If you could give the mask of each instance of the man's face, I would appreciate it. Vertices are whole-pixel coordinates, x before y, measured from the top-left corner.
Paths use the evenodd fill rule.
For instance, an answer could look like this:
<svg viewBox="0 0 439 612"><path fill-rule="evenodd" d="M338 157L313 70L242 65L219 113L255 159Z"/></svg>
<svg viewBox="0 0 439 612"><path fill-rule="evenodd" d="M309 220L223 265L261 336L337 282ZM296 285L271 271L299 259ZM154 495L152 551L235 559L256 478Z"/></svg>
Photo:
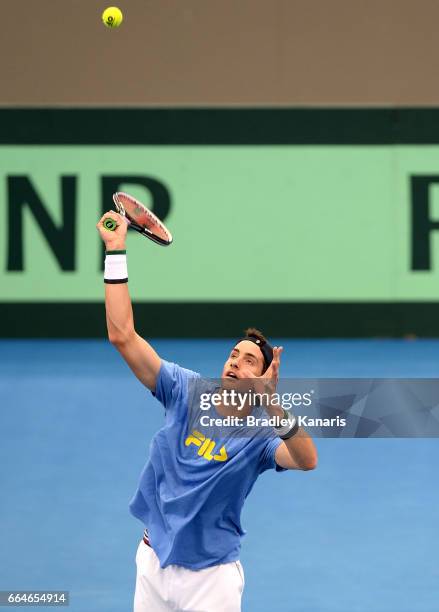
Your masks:
<svg viewBox="0 0 439 612"><path fill-rule="evenodd" d="M247 340L243 340L236 345L232 350L229 357L224 366L222 374L222 378L246 378L249 372L256 376L261 376L264 368L264 360L261 351L257 345L252 342Z"/></svg>

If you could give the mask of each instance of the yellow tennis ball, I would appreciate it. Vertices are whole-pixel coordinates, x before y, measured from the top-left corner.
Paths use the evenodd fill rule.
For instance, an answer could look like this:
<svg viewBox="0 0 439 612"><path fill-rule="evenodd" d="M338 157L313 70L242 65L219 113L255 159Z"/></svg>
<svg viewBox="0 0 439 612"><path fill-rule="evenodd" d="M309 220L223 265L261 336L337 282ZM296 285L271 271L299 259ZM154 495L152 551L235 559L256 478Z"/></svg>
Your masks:
<svg viewBox="0 0 439 612"><path fill-rule="evenodd" d="M120 26L123 20L123 15L121 11L118 7L107 7L102 14L102 18L104 25L110 28L115 28Z"/></svg>

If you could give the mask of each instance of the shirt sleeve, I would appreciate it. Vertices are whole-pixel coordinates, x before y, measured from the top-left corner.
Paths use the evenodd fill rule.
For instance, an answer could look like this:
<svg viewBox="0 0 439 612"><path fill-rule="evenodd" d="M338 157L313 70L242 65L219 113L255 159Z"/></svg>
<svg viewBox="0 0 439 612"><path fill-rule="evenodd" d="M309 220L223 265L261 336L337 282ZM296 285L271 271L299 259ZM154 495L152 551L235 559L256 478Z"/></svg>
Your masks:
<svg viewBox="0 0 439 612"><path fill-rule="evenodd" d="M268 439L262 450L260 460L260 474L266 470L270 469L274 469L279 472L286 471L286 469L278 465L275 460L275 454L277 449L282 442L281 438L275 436Z"/></svg>
<svg viewBox="0 0 439 612"><path fill-rule="evenodd" d="M191 378L196 378L200 375L193 371L181 367L177 364L162 360L160 370L156 382L156 388L153 394L163 405L167 411L177 404L187 401L188 387L188 380Z"/></svg>

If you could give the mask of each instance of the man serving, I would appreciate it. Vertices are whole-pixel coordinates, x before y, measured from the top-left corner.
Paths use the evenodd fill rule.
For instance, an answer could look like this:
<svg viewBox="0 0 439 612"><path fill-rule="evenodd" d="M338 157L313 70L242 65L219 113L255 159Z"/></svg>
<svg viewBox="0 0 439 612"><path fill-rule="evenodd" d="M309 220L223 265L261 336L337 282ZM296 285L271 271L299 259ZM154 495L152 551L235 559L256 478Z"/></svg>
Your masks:
<svg viewBox="0 0 439 612"><path fill-rule="evenodd" d="M131 513L143 522L145 533L139 545L136 558L137 574L133 612L163 612L167 611L202 612L238 612L241 608L244 574L239 558L241 536L245 535L240 520L242 507L258 476L267 469L286 470L309 470L315 468L317 461L316 449L310 437L297 424L293 416L279 406L268 402L265 409L269 415L278 417L279 427L272 428L268 436L233 436L217 446L189 424L189 384L200 378L199 374L161 359L152 347L135 331L131 301L129 296L126 245L127 224L117 212L109 211L98 221L97 228L106 246L105 275L105 299L108 336L136 376L165 407L165 423L152 440L149 459L142 472L137 490L130 504ZM221 378L225 387L242 379L251 380L256 391L268 390L273 394L278 377L282 347L272 347L257 329L250 329L233 347L223 369ZM236 415L236 410L231 406L218 405L215 411L221 416ZM115 231L107 231L102 224L109 217L118 223ZM251 413L251 407L244 407L239 416L244 417Z"/></svg>

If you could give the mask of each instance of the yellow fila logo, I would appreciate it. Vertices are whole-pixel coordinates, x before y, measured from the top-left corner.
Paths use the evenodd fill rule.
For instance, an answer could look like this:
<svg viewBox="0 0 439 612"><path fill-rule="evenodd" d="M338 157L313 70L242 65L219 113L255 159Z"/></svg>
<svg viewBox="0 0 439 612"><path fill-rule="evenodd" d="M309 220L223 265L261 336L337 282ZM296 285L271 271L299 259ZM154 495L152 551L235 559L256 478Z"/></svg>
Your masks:
<svg viewBox="0 0 439 612"><path fill-rule="evenodd" d="M185 441L185 445L189 447L192 443L199 448L198 455L203 457L209 461L213 460L222 462L227 460L228 456L226 450L224 446L221 447L219 454L212 455L212 453L215 447L216 443L215 441L205 437L203 434L195 430L189 435Z"/></svg>

